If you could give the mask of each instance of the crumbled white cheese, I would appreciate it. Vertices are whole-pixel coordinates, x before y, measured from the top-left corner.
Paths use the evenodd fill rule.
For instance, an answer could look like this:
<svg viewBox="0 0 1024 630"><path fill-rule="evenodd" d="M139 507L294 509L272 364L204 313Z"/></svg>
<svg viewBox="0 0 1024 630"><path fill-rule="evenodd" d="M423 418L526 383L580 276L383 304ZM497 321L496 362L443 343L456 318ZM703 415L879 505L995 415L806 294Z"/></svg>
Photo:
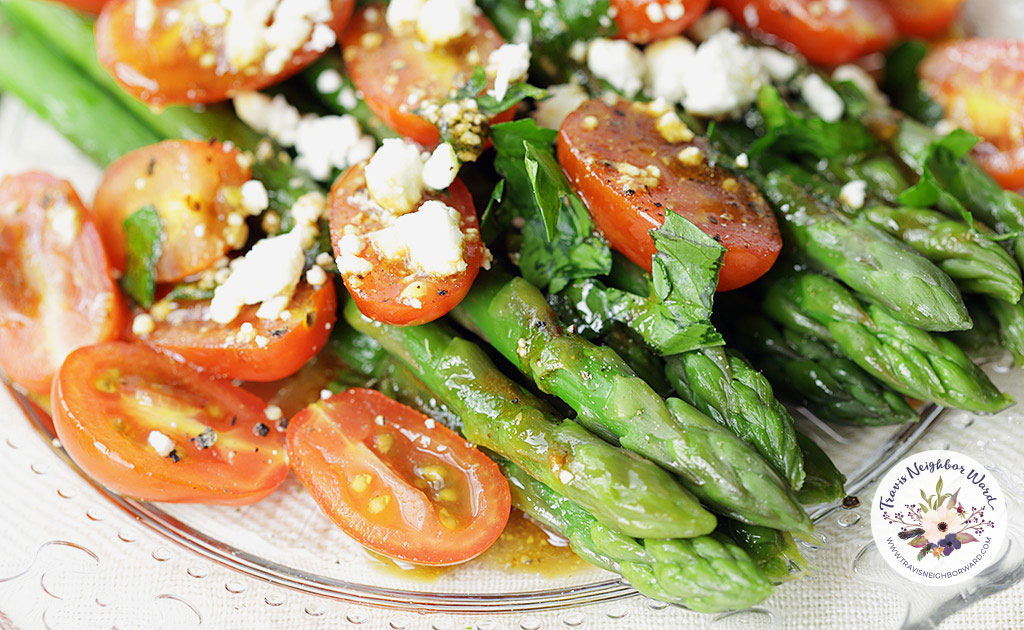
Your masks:
<svg viewBox="0 0 1024 630"><path fill-rule="evenodd" d="M321 400L325 400L330 398L334 395L333 394L330 389L322 389L320 392L320 398Z"/></svg>
<svg viewBox="0 0 1024 630"><path fill-rule="evenodd" d="M681 20L686 15L686 9L684 4L678 0L674 0L664 5L663 9L666 19L673 21Z"/></svg>
<svg viewBox="0 0 1024 630"><path fill-rule="evenodd" d="M269 405L265 408L264 413L266 418L271 421L275 421L280 420L283 416L282 410L279 406L275 405Z"/></svg>
<svg viewBox="0 0 1024 630"><path fill-rule="evenodd" d="M531 55L528 43L504 44L492 52L488 58L488 73L494 75L494 87L491 94L499 101L505 97L510 84L525 78L530 66Z"/></svg>
<svg viewBox="0 0 1024 630"><path fill-rule="evenodd" d="M46 213L46 218L49 229L56 238L57 242L61 245L67 247L71 246L81 230L81 221L78 212L69 204L63 201L57 203L49 208Z"/></svg>
<svg viewBox="0 0 1024 630"><path fill-rule="evenodd" d="M334 168L342 170L357 162L370 157L376 148L376 143L372 137L363 133L356 119L348 114L340 116L332 115L317 117L305 117L299 124L295 134L296 164L308 171L313 178L323 181L330 179Z"/></svg>
<svg viewBox="0 0 1024 630"><path fill-rule="evenodd" d="M317 23L314 27L308 43L308 48L316 52L323 52L334 46L337 42L337 35L331 27L324 23Z"/></svg>
<svg viewBox="0 0 1024 630"><path fill-rule="evenodd" d="M292 217L298 226L303 226L315 229L316 224L323 215L326 209L326 199L322 192L316 191L311 191L301 196L295 203L291 209Z"/></svg>
<svg viewBox="0 0 1024 630"><path fill-rule="evenodd" d="M750 163L748 155L745 153L741 153L736 157L735 162L736 166L743 169L748 168Z"/></svg>
<svg viewBox="0 0 1024 630"><path fill-rule="evenodd" d="M340 73L336 70L332 68L328 68L318 75L316 81L316 87L318 91L323 94L329 94L339 91L343 85L343 79Z"/></svg>
<svg viewBox="0 0 1024 630"><path fill-rule="evenodd" d="M417 27L420 38L425 42L437 46L442 46L465 35L473 25L478 10L473 0L427 0L423 4L417 22Z"/></svg>
<svg viewBox="0 0 1024 630"><path fill-rule="evenodd" d="M144 31L150 31L155 24L158 14L156 6L152 0L137 0L135 3L134 25L137 30Z"/></svg>
<svg viewBox="0 0 1024 630"><path fill-rule="evenodd" d="M587 94L578 84L571 83L567 84L560 84L552 86L547 89L548 97L538 102L532 116L536 123L541 126L552 129L559 129L565 118L573 111L589 99Z"/></svg>
<svg viewBox="0 0 1024 630"><path fill-rule="evenodd" d="M839 199L842 203L855 210L863 208L866 198L867 185L865 181L861 180L853 180L843 185L840 191Z"/></svg>
<svg viewBox="0 0 1024 630"><path fill-rule="evenodd" d="M758 92L767 79L756 51L742 44L739 35L731 31L723 30L712 36L698 47L689 64L683 70L684 107L690 113L708 116L722 116L746 107L755 101Z"/></svg>
<svg viewBox="0 0 1024 630"><path fill-rule="evenodd" d="M651 2L646 5L645 13L648 20L653 24L659 24L665 21L666 17L663 7L659 2Z"/></svg>
<svg viewBox="0 0 1024 630"><path fill-rule="evenodd" d="M175 442L165 434L159 431L154 430L149 433L147 440L149 444L160 456L165 457L169 455L175 448Z"/></svg>
<svg viewBox="0 0 1024 630"><path fill-rule="evenodd" d="M242 185L240 189L242 208L252 215L256 215L269 208L269 195L267 190L262 182L258 180L249 180Z"/></svg>
<svg viewBox="0 0 1024 630"><path fill-rule="evenodd" d="M270 136L283 146L290 147L295 144L295 138L302 116L298 109L291 106L283 96L279 94L273 97L257 92L240 92L233 97L233 103L236 113L244 122L255 130Z"/></svg>
<svg viewBox="0 0 1024 630"><path fill-rule="evenodd" d="M345 234L337 241L336 248L338 255L336 262L339 272L346 275L363 275L370 272L373 267L371 263L358 255L364 250L364 243L360 237L354 234Z"/></svg>
<svg viewBox="0 0 1024 630"><path fill-rule="evenodd" d="M305 275L306 282L315 288L318 288L327 282L328 276L322 267L315 265L308 269Z"/></svg>
<svg viewBox="0 0 1024 630"><path fill-rule="evenodd" d="M711 10L705 13L688 29L687 34L693 39L700 42L705 41L717 33L728 28L732 22L731 16L726 9L719 7Z"/></svg>
<svg viewBox="0 0 1024 630"><path fill-rule="evenodd" d="M761 47L756 49L761 63L770 76L773 81L779 83L785 83L795 75L798 69L798 63L796 59L790 55L782 51L769 47Z"/></svg>
<svg viewBox="0 0 1024 630"><path fill-rule="evenodd" d="M567 470L563 469L559 471L559 481L563 484L567 484L572 481L575 477L573 473Z"/></svg>
<svg viewBox="0 0 1024 630"><path fill-rule="evenodd" d="M641 89L646 71L644 57L638 48L628 41L597 38L590 42L587 53L587 66L595 76L606 81L626 96L633 96Z"/></svg>
<svg viewBox="0 0 1024 630"><path fill-rule="evenodd" d="M232 262L232 273L223 284L216 288L210 304L210 316L213 321L226 324L234 320L243 306L260 303L270 303L274 308L258 309L257 316L272 319L286 306L301 276L305 261L303 248L304 230L295 229L290 232L258 241L245 256Z"/></svg>
<svg viewBox="0 0 1024 630"><path fill-rule="evenodd" d="M403 214L414 209L421 199L424 184L422 176L424 161L419 148L401 139L385 139L380 147L374 154L365 168L365 175L368 193L372 200L384 208L396 214Z"/></svg>
<svg viewBox="0 0 1024 630"><path fill-rule="evenodd" d="M151 315L147 313L140 313L134 317L132 324L132 331L134 335L141 337L149 336L155 329L155 321Z"/></svg>
<svg viewBox="0 0 1024 630"><path fill-rule="evenodd" d="M682 37L671 37L654 42L648 45L644 52L647 69L646 80L647 90L650 95L657 98L662 98L673 103L681 102L685 94L682 69L689 65L695 52L695 47L690 41Z"/></svg>
<svg viewBox="0 0 1024 630"><path fill-rule="evenodd" d="M844 104L841 98L819 75L811 73L804 78L800 86L801 96L818 116L827 122L836 122L842 117L844 110Z"/></svg>
<svg viewBox="0 0 1024 630"><path fill-rule="evenodd" d="M423 166L422 177L424 184L429 188L436 190L443 190L448 188L456 178L459 170L460 164L455 151L450 143L442 143L437 146Z"/></svg>
<svg viewBox="0 0 1024 630"><path fill-rule="evenodd" d="M429 200L422 204L417 211L398 217L392 225L370 234L369 238L378 252L384 257L391 259L407 258L410 266L425 273L437 275L448 275L465 270L466 264L463 258L463 233L460 227L461 217L458 211L437 200Z"/></svg>
<svg viewBox="0 0 1024 630"><path fill-rule="evenodd" d="M833 71L832 78L836 81L848 81L854 84L865 96L871 102L877 104L888 104L888 99L886 95L882 93L874 79L861 67L853 64L845 64L838 67Z"/></svg>
<svg viewBox="0 0 1024 630"><path fill-rule="evenodd" d="M211 27L223 26L228 20L229 14L222 4L215 1L208 1L200 3L197 9L197 16L204 25Z"/></svg>
<svg viewBox="0 0 1024 630"><path fill-rule="evenodd" d="M424 4L424 0L391 0L387 5L385 16L386 23L391 30L396 32L400 32L416 26Z"/></svg>

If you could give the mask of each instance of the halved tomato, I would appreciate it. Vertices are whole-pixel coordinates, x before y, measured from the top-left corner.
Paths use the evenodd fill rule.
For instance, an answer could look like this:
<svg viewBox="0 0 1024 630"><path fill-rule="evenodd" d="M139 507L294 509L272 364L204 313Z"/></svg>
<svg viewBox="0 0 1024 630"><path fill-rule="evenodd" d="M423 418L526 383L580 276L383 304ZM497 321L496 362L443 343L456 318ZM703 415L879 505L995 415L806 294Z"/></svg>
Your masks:
<svg viewBox="0 0 1024 630"><path fill-rule="evenodd" d="M895 24L883 0L844 0L840 3L817 0L713 0L716 4L728 10L736 20L755 32L765 34L791 44L812 62L827 65L837 65L850 62L859 57L885 49L897 36Z"/></svg>
<svg viewBox="0 0 1024 630"><path fill-rule="evenodd" d="M416 271L405 260L391 260L381 257L366 236L387 226L385 211L368 200L363 162L352 167L333 184L328 203L332 241L337 257L343 254L339 244L347 230L360 238L362 250L356 255L369 263L370 270L360 275L342 270L342 277L359 310L372 319L394 325L418 325L441 317L457 305L469 290L483 261L485 249L480 237L478 221L471 194L458 178L444 191L424 193L422 202L433 200L442 202L460 213L460 227L463 233L463 259L466 269L449 275L441 276Z"/></svg>
<svg viewBox="0 0 1024 630"><path fill-rule="evenodd" d="M618 35L637 43L646 43L656 40L678 35L695 22L706 10L710 0L611 0L610 6L615 9L614 20L618 29Z"/></svg>
<svg viewBox="0 0 1024 630"><path fill-rule="evenodd" d="M329 281L316 289L305 283L299 285L286 308L287 317L269 320L256 317L257 305L245 306L231 324L218 324L209 318L209 300L183 302L162 321L157 321L152 332L138 339L145 343L174 353L208 372L225 377L250 381L274 381L290 375L297 371L325 345L336 318L337 303L333 284Z"/></svg>
<svg viewBox="0 0 1024 630"><path fill-rule="evenodd" d="M381 6L369 4L356 12L342 37L343 53L347 69L355 86L361 91L368 107L396 132L426 147L437 145L439 134L437 127L414 112L419 106L433 100L444 99L454 91L464 86L477 66L486 66L489 55L505 42L485 15L478 15L470 32L446 46L433 48L423 43L415 33L396 34L386 24ZM514 108L493 117L492 122L503 122L513 119Z"/></svg>
<svg viewBox="0 0 1024 630"><path fill-rule="evenodd" d="M124 270L126 253L123 221L142 207L152 205L161 219L165 237L155 269L157 282L175 282L210 267L227 252L244 244L247 233L245 225L232 225L228 218L232 214L246 215L241 204L240 187L252 176L238 149L215 142L171 140L138 149L122 157L108 168L95 196L94 209L97 223L112 264L118 270Z"/></svg>
<svg viewBox="0 0 1024 630"><path fill-rule="evenodd" d="M332 46L351 16L355 0L323 0L322 7L315 3L287 3L282 0L266 2L240 3L245 10L231 11L221 2L197 2L193 0L111 0L104 6L96 25L97 58L127 92L152 105L183 103L209 103L223 100L238 92L258 90L282 81L313 62Z"/></svg>
<svg viewBox="0 0 1024 630"><path fill-rule="evenodd" d="M107 0L58 0L63 4L79 10L95 14L100 12Z"/></svg>
<svg viewBox="0 0 1024 630"><path fill-rule="evenodd" d="M118 338L124 324L126 307L117 287L111 278L111 269L97 229L69 182L41 173L28 173L4 179L0 186L0 367L13 382L34 393L48 395L53 377L68 354L78 347Z"/></svg>
<svg viewBox="0 0 1024 630"><path fill-rule="evenodd" d="M898 29L901 34L908 36L927 38L939 36L947 32L955 21L964 0L888 0L887 6L895 21Z"/></svg>
<svg viewBox="0 0 1024 630"><path fill-rule="evenodd" d="M510 512L509 486L495 463L444 426L374 390L354 388L308 407L291 420L287 434L287 449L292 468L323 511L349 536L373 551L397 559L426 565L448 565L463 562L479 555L500 536Z"/></svg>
<svg viewBox="0 0 1024 630"><path fill-rule="evenodd" d="M598 98L584 103L564 120L558 136L557 157L565 173L611 245L635 263L651 270L655 247L649 231L662 225L667 210L682 215L727 248L717 289L728 290L746 285L766 273L778 257L782 243L774 213L752 183L704 160L707 147L706 139L691 136L684 128L666 126L662 113L645 104L621 100L613 106Z"/></svg>
<svg viewBox="0 0 1024 630"><path fill-rule="evenodd" d="M948 116L962 127L981 136L985 141L975 149L974 155L990 174L1006 189L1024 188L1024 40L978 39L959 40L933 49L919 67L923 86L930 96L943 106Z"/></svg>
<svg viewBox="0 0 1024 630"><path fill-rule="evenodd" d="M253 503L268 495L281 484L289 471L280 432L268 425L262 400L226 381L216 380L183 363L140 344L115 342L82 348L69 355L53 384L52 407L57 435L68 454L85 472L115 492L145 500L240 505ZM165 454L160 449L166 445L174 448Z"/></svg>

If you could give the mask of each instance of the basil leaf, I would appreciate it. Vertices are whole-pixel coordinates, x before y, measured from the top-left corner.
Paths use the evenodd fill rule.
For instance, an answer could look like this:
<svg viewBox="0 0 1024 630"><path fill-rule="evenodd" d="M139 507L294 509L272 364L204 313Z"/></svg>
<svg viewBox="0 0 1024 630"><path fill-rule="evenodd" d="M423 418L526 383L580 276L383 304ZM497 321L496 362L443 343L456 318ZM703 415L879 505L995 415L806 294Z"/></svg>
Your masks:
<svg viewBox="0 0 1024 630"><path fill-rule="evenodd" d="M560 189L560 185L564 178L552 151L539 151L535 146L524 140L525 158L525 166L529 180L533 189L534 197L546 230L546 236L549 241L555 238L558 217L563 203L568 203L566 191Z"/></svg>
<svg viewBox="0 0 1024 630"><path fill-rule="evenodd" d="M499 100L489 93L484 93L476 98L480 111L489 116L493 116L509 109L526 98L541 99L547 95L546 91L540 88L521 81L510 84L503 98Z"/></svg>
<svg viewBox="0 0 1024 630"><path fill-rule="evenodd" d="M506 213L501 212L501 203L504 195L505 181L500 179L492 190L486 208L481 216L480 223L481 237L485 244L490 244L499 233L504 230L508 223Z"/></svg>
<svg viewBox="0 0 1024 630"><path fill-rule="evenodd" d="M165 299L169 301L179 302L182 301L199 301L212 299L214 294L214 289L208 289L200 288L196 283L183 283L175 286L168 294Z"/></svg>
<svg viewBox="0 0 1024 630"><path fill-rule="evenodd" d="M867 150L876 144L876 140L861 123L849 117L835 122L827 122L819 117L805 117L791 110L774 86L766 85L758 92L757 107L763 119L765 134L751 145L748 154L752 157L760 156L770 150L782 154L795 154L827 159L840 158Z"/></svg>
<svg viewBox="0 0 1024 630"><path fill-rule="evenodd" d="M950 214L958 215L971 226L974 221L973 215L955 197L947 191L942 181L944 174L957 171L961 158L967 155L980 139L963 129L958 129L930 144L922 162L923 168L919 181L902 192L896 199L900 204L919 207L937 207Z"/></svg>
<svg viewBox="0 0 1024 630"><path fill-rule="evenodd" d="M710 320L714 295L724 255L725 248L682 216L674 212L666 212L664 224L651 232L657 250L652 260L653 292L680 322L706 322Z"/></svg>
<svg viewBox="0 0 1024 630"><path fill-rule="evenodd" d="M927 45L920 41L907 41L895 47L886 57L881 87L889 96L895 106L924 123L932 125L944 118L943 108L921 89L918 73L918 66L927 54Z"/></svg>
<svg viewBox="0 0 1024 630"><path fill-rule="evenodd" d="M122 224L125 236L126 252L126 262L125 271L120 281L121 288L139 305L148 308L153 304L156 281L155 266L161 254L164 232L160 218L153 205L147 205L138 210L125 219Z"/></svg>

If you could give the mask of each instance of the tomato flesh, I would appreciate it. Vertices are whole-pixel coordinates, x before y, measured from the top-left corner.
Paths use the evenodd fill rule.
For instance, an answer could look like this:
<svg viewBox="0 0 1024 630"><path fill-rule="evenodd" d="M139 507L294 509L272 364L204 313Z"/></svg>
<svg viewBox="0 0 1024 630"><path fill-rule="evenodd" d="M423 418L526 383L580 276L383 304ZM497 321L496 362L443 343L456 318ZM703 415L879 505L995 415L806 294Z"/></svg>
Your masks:
<svg viewBox="0 0 1024 630"><path fill-rule="evenodd" d="M96 14L100 12L107 0L59 0L59 2L76 9L90 13Z"/></svg>
<svg viewBox="0 0 1024 630"><path fill-rule="evenodd" d="M117 287L111 278L111 269L96 227L69 182L41 173L27 173L6 178L0 185L0 367L13 382L34 393L48 396L53 378L67 354L78 347L118 338L126 316L125 305Z"/></svg>
<svg viewBox="0 0 1024 630"><path fill-rule="evenodd" d="M282 40L281 34L273 34L276 17L270 14L279 3L252 3L252 12L238 18L223 10L212 20L199 7L203 4L192 0L150 0L155 7L155 14L142 11L143 3L136 0L111 0L104 6L96 25L96 48L99 61L129 93L152 105L183 103L208 103L223 100L238 92L258 90L288 78L317 59L333 42L331 37L324 42L322 29L326 28L338 35L352 14L355 0L330 0L331 19L313 25L309 20L285 21L281 30L304 28L306 35L298 49L272 48L266 40ZM295 32L290 32L282 39L289 41ZM258 13L265 6L268 15Z"/></svg>
<svg viewBox="0 0 1024 630"><path fill-rule="evenodd" d="M625 101L610 105L600 99L587 101L565 119L558 135L557 148L558 159L568 178L612 247L637 264L651 270L655 246L649 231L663 225L666 211L673 211L685 217L727 249L717 289L730 290L752 282L768 271L778 256L782 243L774 213L752 184L702 160L697 164L685 164L679 157L682 149L695 146L703 155L708 145L701 137L688 142L669 142L656 128L656 117L647 105Z"/></svg>
<svg viewBox="0 0 1024 630"><path fill-rule="evenodd" d="M637 43L646 43L680 34L697 20L706 10L711 0L612 0L609 5L615 9L614 20L618 29L617 34Z"/></svg>
<svg viewBox="0 0 1024 630"><path fill-rule="evenodd" d="M963 0L888 0L888 8L894 19L899 32L903 35L915 37L930 38L940 36L948 31L958 16Z"/></svg>
<svg viewBox="0 0 1024 630"><path fill-rule="evenodd" d="M495 463L451 431L414 410L372 390L354 388L308 407L291 420L287 435L287 449L292 468L323 511L347 534L372 551L405 561L431 565L448 565L463 562L479 555L499 537L511 511L509 488Z"/></svg>
<svg viewBox="0 0 1024 630"><path fill-rule="evenodd" d="M143 206L152 205L160 217L165 236L155 269L158 282L176 282L210 267L228 251L243 244L247 233L245 226L231 226L229 219L230 214L246 214L240 205L240 188L252 175L237 149L215 142L172 140L141 148L125 155L107 169L95 197L94 210L98 227L114 268L124 270L126 253L123 221Z"/></svg>
<svg viewBox="0 0 1024 630"><path fill-rule="evenodd" d="M841 11L835 11L828 2L820 0L715 0L716 4L728 10L737 21L754 31L789 43L812 62L827 65L837 65L850 62L861 56L883 50L895 40L897 34L894 21L882 0L844 0Z"/></svg>
<svg viewBox="0 0 1024 630"><path fill-rule="evenodd" d="M396 34L386 25L381 6L369 5L356 12L342 37L343 53L347 69L355 86L361 91L369 108L396 132L426 147L437 145L439 135L438 128L414 112L418 106L432 100L444 99L467 82L476 66L486 66L489 55L505 42L486 16L478 15L472 30L461 38L443 47L432 48L421 41L415 33ZM515 112L511 109L494 117L491 122L504 122L512 119Z"/></svg>
<svg viewBox="0 0 1024 630"><path fill-rule="evenodd" d="M115 492L144 500L239 505L254 503L277 489L287 475L288 467L280 433L267 421L262 401L238 387L202 374L192 367L140 344L114 342L81 348L69 355L53 385L52 399L54 423L63 447L80 468ZM153 430L163 434L174 442L173 456L164 456L149 442ZM208 428L217 438L205 448L202 436Z"/></svg>
<svg viewBox="0 0 1024 630"><path fill-rule="evenodd" d="M985 141L976 148L974 155L990 174L1003 186L1009 189L1024 188L1024 42L1013 40L969 39L934 48L920 66L924 89L945 109L947 116L966 129L981 136Z"/></svg>
<svg viewBox="0 0 1024 630"><path fill-rule="evenodd" d="M364 239L364 248L358 255L373 266L367 274L341 273L346 287L362 313L375 320L395 325L416 325L432 321L444 315L457 305L469 291L483 261L485 248L480 238L479 225L471 195L461 180L456 179L446 190L437 192L425 191L422 201L438 200L458 211L461 216L461 228L463 232L463 259L466 269L446 276L438 276L415 271L406 261L385 259L380 256L368 239ZM386 211L358 201L367 199L364 162L351 167L332 187L328 203L332 241L336 255L340 255L339 244L348 226L354 226L356 235L365 236L386 226Z"/></svg>
<svg viewBox="0 0 1024 630"><path fill-rule="evenodd" d="M218 324L209 318L209 300L182 303L163 320L156 322L154 330L138 340L156 347L169 351L210 372L224 377L249 381L272 381L284 378L296 372L325 345L336 318L337 303L333 284L329 282L316 289L304 283L299 285L286 308L287 318L261 319L256 316L258 305L245 306L231 324ZM243 334L240 329L246 322L252 326L252 334Z"/></svg>

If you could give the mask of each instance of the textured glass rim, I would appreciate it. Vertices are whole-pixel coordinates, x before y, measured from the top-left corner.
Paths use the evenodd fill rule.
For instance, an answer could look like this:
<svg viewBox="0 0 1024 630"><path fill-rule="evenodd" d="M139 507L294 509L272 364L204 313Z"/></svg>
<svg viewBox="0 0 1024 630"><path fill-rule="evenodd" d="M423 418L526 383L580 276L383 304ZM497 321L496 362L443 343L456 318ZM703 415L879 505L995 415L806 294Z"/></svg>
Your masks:
<svg viewBox="0 0 1024 630"><path fill-rule="evenodd" d="M123 497L108 490L81 470L53 440L54 436L35 405L16 389L7 387L36 430L54 452L104 497L153 532L209 560L250 577L303 593L349 603L408 612L493 614L515 612L541 612L592 604L607 603L635 596L638 592L620 579L609 579L581 585L494 595L480 594L432 592L370 586L311 573L269 560L208 536L173 517L153 504ZM855 495L873 482L926 434L946 410L941 407L929 405L921 411L921 420L905 427L875 451L874 456L849 475L846 490L848 494ZM842 507L837 504L827 504L812 509L809 514L816 522Z"/></svg>

